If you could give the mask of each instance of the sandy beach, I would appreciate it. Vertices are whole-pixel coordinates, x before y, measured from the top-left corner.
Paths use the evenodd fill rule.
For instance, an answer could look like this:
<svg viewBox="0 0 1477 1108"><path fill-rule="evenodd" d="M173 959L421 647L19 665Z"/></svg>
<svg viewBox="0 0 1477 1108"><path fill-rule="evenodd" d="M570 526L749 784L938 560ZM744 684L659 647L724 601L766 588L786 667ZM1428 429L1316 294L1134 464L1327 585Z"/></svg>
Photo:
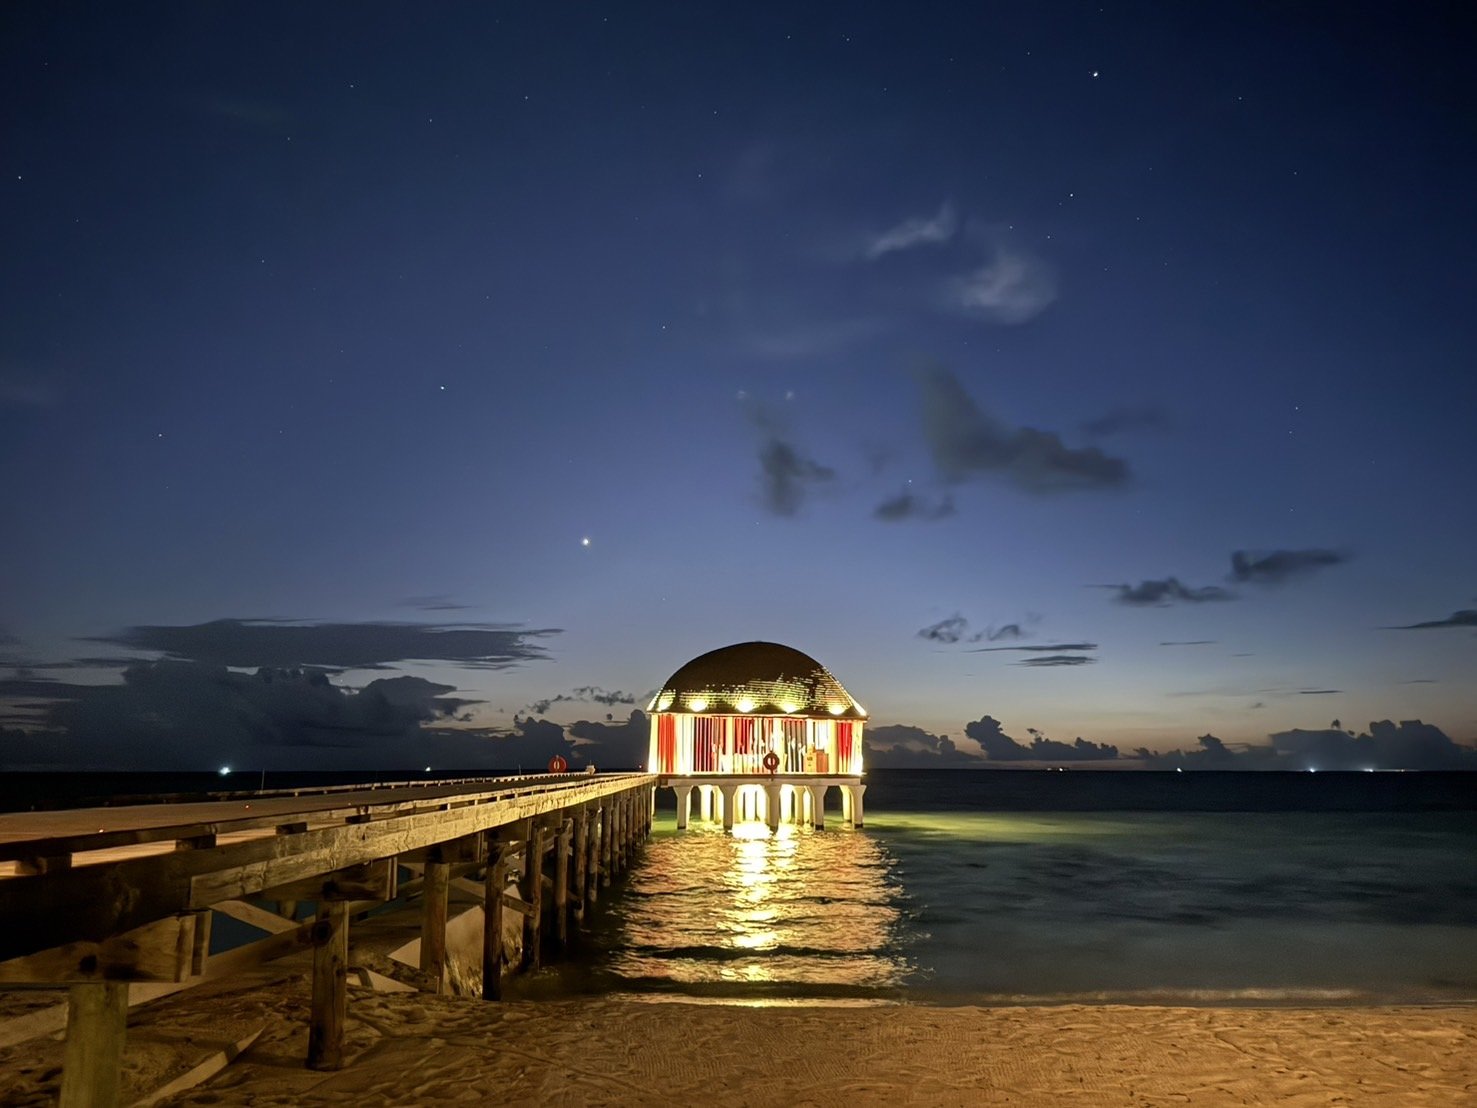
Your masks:
<svg viewBox="0 0 1477 1108"><path fill-rule="evenodd" d="M1452 1106L1477 1104L1477 1007L1207 1008L1080 1006L999 1008L798 1004L758 1007L612 998L502 1003L351 988L348 1066L335 1074L305 1070L307 975L295 966L277 971L191 990L132 1012L125 1063L125 1103L135 1103L258 1029L256 1043L208 1081L159 1102L182 1105L407 1104L411 1103L845 1105L893 1104L1128 1105L1330 1105ZM61 1042L49 1037L0 1051L0 1104L22 1105L54 1103L61 1059Z"/></svg>

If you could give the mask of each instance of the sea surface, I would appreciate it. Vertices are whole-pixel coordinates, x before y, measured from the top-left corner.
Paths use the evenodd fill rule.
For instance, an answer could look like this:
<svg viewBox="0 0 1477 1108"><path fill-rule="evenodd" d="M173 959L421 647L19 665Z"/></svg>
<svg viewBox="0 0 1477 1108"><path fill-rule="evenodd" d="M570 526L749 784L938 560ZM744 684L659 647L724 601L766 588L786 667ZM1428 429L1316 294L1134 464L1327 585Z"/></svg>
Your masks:
<svg viewBox="0 0 1477 1108"><path fill-rule="evenodd" d="M770 1003L811 999L947 1004L1064 1002L1230 1004L1477 1003L1477 774L872 770L867 776L865 829L845 828L834 791L825 831L742 823L732 836L700 823L677 833L672 793L661 790L655 830L624 885L603 897L573 957L510 983L510 996L622 992L646 997ZM0 810L74 805L122 795L258 787L257 772L222 781L215 775L0 774ZM360 775L268 774L267 788L424 776L369 771Z"/></svg>
<svg viewBox="0 0 1477 1108"><path fill-rule="evenodd" d="M589 957L544 974L545 988L769 1002L810 997L945 1004L1063 1002L1228 1004L1477 1003L1477 774L1174 773L878 770L868 774L865 829L853 832L833 811L823 832L742 824L733 837L706 825L676 832L674 811L665 809L623 895L601 912Z"/></svg>

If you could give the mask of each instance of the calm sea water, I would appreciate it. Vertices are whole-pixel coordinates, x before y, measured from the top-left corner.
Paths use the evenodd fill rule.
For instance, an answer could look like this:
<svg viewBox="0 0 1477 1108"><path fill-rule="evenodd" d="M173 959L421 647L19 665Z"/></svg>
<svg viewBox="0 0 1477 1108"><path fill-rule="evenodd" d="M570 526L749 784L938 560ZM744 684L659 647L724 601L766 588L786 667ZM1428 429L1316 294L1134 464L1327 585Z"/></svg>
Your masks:
<svg viewBox="0 0 1477 1108"><path fill-rule="evenodd" d="M620 894L603 899L578 956L510 984L513 994L542 995L597 991L734 1000L825 998L940 1003L1115 1002L1246 1003L1477 1002L1477 774L1305 774L873 770L868 774L865 829L847 830L834 810L824 832L742 824L732 836L702 825L676 833L671 792L662 791L656 831ZM0 774L0 810L73 804L97 797L221 788L215 775L88 775ZM268 788L353 780L353 775L268 775ZM252 775L233 775L232 787L255 787Z"/></svg>
<svg viewBox="0 0 1477 1108"><path fill-rule="evenodd" d="M620 991L729 999L831 998L900 999L929 1003L1130 1002L1229 1003L1477 1002L1477 775L1190 774L873 771L864 831L841 828L838 812L824 832L742 825L734 837L704 826L679 834L666 810L624 893L601 913L592 956L547 973L529 989Z"/></svg>

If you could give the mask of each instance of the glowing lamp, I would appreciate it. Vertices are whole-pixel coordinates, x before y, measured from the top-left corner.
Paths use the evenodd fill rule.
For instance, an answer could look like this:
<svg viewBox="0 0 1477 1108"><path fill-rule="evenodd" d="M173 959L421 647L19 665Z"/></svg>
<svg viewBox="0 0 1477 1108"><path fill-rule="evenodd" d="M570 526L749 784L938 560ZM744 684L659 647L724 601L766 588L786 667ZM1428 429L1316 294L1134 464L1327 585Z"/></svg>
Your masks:
<svg viewBox="0 0 1477 1108"><path fill-rule="evenodd" d="M698 697L693 699L689 702L689 706L692 711L700 713L705 711L708 707L708 701L704 698Z"/></svg>
<svg viewBox="0 0 1477 1108"><path fill-rule="evenodd" d="M844 706L839 702L831 702L828 706L829 712L833 715L839 716L845 711Z"/></svg>
<svg viewBox="0 0 1477 1108"><path fill-rule="evenodd" d="M787 701L779 705L784 713L789 714L797 710L798 706L793 702Z"/></svg>
<svg viewBox="0 0 1477 1108"><path fill-rule="evenodd" d="M751 698L746 696L741 698L736 702L735 706L739 712L744 713L751 712L755 706L755 701Z"/></svg>

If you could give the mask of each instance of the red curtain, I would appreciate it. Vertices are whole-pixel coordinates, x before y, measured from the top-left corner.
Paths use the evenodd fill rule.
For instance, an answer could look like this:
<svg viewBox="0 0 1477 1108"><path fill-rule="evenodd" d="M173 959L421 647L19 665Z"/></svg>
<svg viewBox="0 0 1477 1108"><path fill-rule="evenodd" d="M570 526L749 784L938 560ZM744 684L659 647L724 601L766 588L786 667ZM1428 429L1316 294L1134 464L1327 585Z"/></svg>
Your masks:
<svg viewBox="0 0 1477 1108"><path fill-rule="evenodd" d="M853 723L849 721L837 721L837 765L833 772L849 773L851 771L853 748Z"/></svg>
<svg viewBox="0 0 1477 1108"><path fill-rule="evenodd" d="M670 773L675 770L675 717L660 713L657 717L657 743L658 763L657 772Z"/></svg>

